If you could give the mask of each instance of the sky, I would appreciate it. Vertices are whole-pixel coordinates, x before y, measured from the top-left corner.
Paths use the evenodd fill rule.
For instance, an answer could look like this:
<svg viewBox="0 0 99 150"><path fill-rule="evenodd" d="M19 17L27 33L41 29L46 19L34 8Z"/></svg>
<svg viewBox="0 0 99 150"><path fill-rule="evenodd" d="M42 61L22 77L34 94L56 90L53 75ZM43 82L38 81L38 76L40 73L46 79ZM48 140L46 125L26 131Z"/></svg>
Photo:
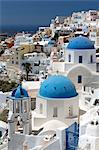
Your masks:
<svg viewBox="0 0 99 150"><path fill-rule="evenodd" d="M66 16L71 15L72 12L76 11L94 9L99 9L99 0L0 0L0 26L20 25L25 25L23 26L32 25L47 25L51 22L49 21L56 16Z"/></svg>

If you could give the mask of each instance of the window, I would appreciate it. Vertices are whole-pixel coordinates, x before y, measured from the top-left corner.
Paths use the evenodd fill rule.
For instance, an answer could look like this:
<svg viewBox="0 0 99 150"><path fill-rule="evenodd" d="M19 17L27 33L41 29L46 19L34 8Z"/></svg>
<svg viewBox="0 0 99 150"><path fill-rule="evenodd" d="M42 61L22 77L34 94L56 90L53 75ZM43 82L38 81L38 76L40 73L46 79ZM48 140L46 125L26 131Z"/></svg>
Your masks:
<svg viewBox="0 0 99 150"><path fill-rule="evenodd" d="M69 54L68 59L69 62L71 62L71 54Z"/></svg>
<svg viewBox="0 0 99 150"><path fill-rule="evenodd" d="M18 101L16 104L16 113L19 113L20 111L20 103Z"/></svg>
<svg viewBox="0 0 99 150"><path fill-rule="evenodd" d="M31 98L31 108L33 111L36 107L36 99L35 98Z"/></svg>
<svg viewBox="0 0 99 150"><path fill-rule="evenodd" d="M53 117L57 117L58 115L58 111L56 106L53 110Z"/></svg>
<svg viewBox="0 0 99 150"><path fill-rule="evenodd" d="M73 107L71 105L69 108L69 116L72 116L73 114Z"/></svg>
<svg viewBox="0 0 99 150"><path fill-rule="evenodd" d="M86 87L85 86L83 87L84 91L86 91Z"/></svg>
<svg viewBox="0 0 99 150"><path fill-rule="evenodd" d="M92 87L91 91L93 95L94 93L94 89Z"/></svg>
<svg viewBox="0 0 99 150"><path fill-rule="evenodd" d="M27 103L28 102L24 101L24 112L27 112Z"/></svg>
<svg viewBox="0 0 99 150"><path fill-rule="evenodd" d="M40 104L40 114L44 113L43 112L43 104Z"/></svg>
<svg viewBox="0 0 99 150"><path fill-rule="evenodd" d="M18 64L18 61L16 61L16 64Z"/></svg>
<svg viewBox="0 0 99 150"><path fill-rule="evenodd" d="M78 83L82 83L82 76L80 74L78 77Z"/></svg>
<svg viewBox="0 0 99 150"><path fill-rule="evenodd" d="M79 63L82 63L82 56L79 56Z"/></svg>
<svg viewBox="0 0 99 150"><path fill-rule="evenodd" d="M93 55L91 55L90 58L90 63L93 63Z"/></svg>
<svg viewBox="0 0 99 150"><path fill-rule="evenodd" d="M12 64L14 64L14 61L12 61Z"/></svg>

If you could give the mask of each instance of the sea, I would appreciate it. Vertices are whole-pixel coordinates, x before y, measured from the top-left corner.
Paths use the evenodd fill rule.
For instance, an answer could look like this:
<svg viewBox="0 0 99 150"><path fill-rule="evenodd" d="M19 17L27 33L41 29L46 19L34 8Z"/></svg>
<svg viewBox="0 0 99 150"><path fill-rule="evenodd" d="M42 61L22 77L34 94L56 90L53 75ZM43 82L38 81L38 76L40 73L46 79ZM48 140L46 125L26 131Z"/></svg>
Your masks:
<svg viewBox="0 0 99 150"><path fill-rule="evenodd" d="M26 32L34 33L38 30L39 26L43 26L41 25L47 26L44 24L49 24L51 19L55 18L57 16L69 16L74 12L82 11L82 10L86 11L91 9L92 10L96 9L99 10L99 0L28 0L30 1L26 0L1 0L2 2L2 7L0 7L1 13L2 11L0 18L1 18L0 23L0 33L8 32L8 35L12 35L16 33L17 32L25 31ZM34 21L32 26L32 21L32 20L36 21L35 22ZM31 23L27 25L24 24L27 24L27 22ZM23 24L24 25L19 25L19 24ZM16 24L14 25L12 26L12 24ZM9 25L10 23L11 25ZM39 25L36 25L37 24Z"/></svg>
<svg viewBox="0 0 99 150"><path fill-rule="evenodd" d="M16 33L16 32L20 32L22 31L34 33L38 30L38 27L43 25L46 26L45 24L49 24L51 19L55 18L57 16L69 16L74 12L82 11L82 10L86 11L92 9L90 10L98 9L99 11L99 0L1 0L0 10L0 33L6 32L9 34L7 35L12 35ZM31 23L27 25L24 24L27 24L27 22ZM12 27L12 24L16 24L14 25ZM33 26L32 23L32 19L33 21ZM19 25L19 24L23 24L24 25ZM2 4L2 8L1 6ZM37 24L39 25L36 25Z"/></svg>
<svg viewBox="0 0 99 150"><path fill-rule="evenodd" d="M16 25L10 26L12 25L8 26L1 26L0 29L0 34L7 34L9 36L13 36L17 33L19 32L23 32L24 30L25 33L29 33L33 34L37 32L35 31L38 31L40 26L43 26L41 25L30 25L26 26L22 25ZM47 24L46 26L48 26Z"/></svg>

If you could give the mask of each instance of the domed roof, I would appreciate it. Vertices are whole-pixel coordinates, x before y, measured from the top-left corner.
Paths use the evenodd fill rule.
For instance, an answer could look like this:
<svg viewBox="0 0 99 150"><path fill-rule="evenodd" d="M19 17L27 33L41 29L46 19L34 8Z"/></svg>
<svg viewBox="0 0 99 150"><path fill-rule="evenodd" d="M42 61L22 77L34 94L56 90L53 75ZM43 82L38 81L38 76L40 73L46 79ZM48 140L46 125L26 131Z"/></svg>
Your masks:
<svg viewBox="0 0 99 150"><path fill-rule="evenodd" d="M91 40L90 41L87 37L81 36L77 37L76 37L71 40L70 41L67 47L69 49L80 49L78 50L85 49L94 49L94 45Z"/></svg>
<svg viewBox="0 0 99 150"><path fill-rule="evenodd" d="M12 93L11 96L15 98L20 98L29 97L27 92L24 88L23 90L21 83Z"/></svg>
<svg viewBox="0 0 99 150"><path fill-rule="evenodd" d="M74 97L78 95L75 88L74 84L66 77L61 75L54 75L50 77L44 81L41 85L39 92L39 96L47 98L69 98Z"/></svg>

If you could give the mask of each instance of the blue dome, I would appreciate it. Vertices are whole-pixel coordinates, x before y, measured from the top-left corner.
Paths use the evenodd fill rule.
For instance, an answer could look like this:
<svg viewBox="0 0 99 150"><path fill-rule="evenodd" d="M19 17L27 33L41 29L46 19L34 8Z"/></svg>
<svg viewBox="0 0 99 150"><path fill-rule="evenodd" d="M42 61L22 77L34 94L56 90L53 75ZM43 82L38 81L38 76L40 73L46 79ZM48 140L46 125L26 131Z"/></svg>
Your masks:
<svg viewBox="0 0 99 150"><path fill-rule="evenodd" d="M54 75L50 77L44 81L41 85L39 92L39 96L47 98L69 98L74 97L78 95L75 88L74 84L66 77L61 75Z"/></svg>
<svg viewBox="0 0 99 150"><path fill-rule="evenodd" d="M12 92L11 96L15 98L20 98L29 97L27 91L26 90L22 88L21 84Z"/></svg>
<svg viewBox="0 0 99 150"><path fill-rule="evenodd" d="M80 49L78 50L83 49L94 49L94 45L91 41L91 39L90 41L87 37L81 36L77 37L76 37L71 40L70 41L67 47L69 49Z"/></svg>

